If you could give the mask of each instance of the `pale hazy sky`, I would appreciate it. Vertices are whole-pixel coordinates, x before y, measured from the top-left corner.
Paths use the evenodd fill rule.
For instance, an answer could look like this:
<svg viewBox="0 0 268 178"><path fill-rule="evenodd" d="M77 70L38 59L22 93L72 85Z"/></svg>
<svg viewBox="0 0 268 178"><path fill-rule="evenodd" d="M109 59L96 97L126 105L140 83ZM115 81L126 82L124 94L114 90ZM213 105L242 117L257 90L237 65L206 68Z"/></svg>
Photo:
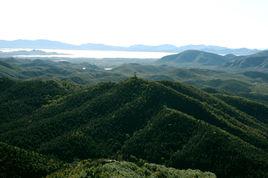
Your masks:
<svg viewBox="0 0 268 178"><path fill-rule="evenodd" d="M0 39L10 40L19 39L44 39L57 40L77 44L91 42L118 45L147 44L151 45L166 44L182 45L191 44L200 44L217 45L233 47L268 48L268 0L0 0Z"/></svg>

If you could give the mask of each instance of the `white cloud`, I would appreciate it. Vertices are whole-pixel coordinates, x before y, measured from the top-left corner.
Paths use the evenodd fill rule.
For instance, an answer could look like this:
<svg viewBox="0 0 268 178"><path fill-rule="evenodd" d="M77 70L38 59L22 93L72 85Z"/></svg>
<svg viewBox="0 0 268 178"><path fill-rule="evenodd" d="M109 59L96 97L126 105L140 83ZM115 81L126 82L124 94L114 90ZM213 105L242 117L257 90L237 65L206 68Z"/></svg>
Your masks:
<svg viewBox="0 0 268 178"><path fill-rule="evenodd" d="M169 43L177 45L192 44L210 44L227 46L232 47L245 47L268 48L268 37L267 33L268 29L268 2L264 0L155 0L22 0L0 0L0 39L45 39L58 40L73 43L80 43L93 42L120 45L128 45L140 43L145 44L158 44Z"/></svg>

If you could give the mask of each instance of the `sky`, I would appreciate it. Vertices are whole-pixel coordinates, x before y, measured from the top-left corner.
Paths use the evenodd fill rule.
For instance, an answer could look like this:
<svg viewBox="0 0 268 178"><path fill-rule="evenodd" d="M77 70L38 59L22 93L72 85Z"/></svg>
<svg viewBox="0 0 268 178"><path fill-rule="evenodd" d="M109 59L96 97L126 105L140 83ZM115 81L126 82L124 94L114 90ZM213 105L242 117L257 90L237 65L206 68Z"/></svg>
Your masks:
<svg viewBox="0 0 268 178"><path fill-rule="evenodd" d="M178 46L192 44L197 44L216 45L235 48L245 47L252 48L268 48L268 0L0 0L0 40L29 39L44 39L55 40L74 44L89 43L100 43L125 46L136 44L156 45L165 44L172 44Z"/></svg>

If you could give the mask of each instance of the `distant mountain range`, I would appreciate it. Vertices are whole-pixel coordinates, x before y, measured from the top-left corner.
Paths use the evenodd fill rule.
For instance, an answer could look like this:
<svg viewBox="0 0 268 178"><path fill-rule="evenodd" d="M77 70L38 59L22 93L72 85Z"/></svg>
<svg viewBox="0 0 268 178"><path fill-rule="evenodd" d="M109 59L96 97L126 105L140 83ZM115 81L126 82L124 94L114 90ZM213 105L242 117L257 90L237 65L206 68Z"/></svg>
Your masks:
<svg viewBox="0 0 268 178"><path fill-rule="evenodd" d="M222 55L230 54L241 55L247 55L256 53L260 50L255 49L241 48L235 49L217 46L207 45L189 45L178 47L173 45L167 44L160 45L156 46L144 45L134 45L126 47L101 44L90 43L78 45L70 44L57 41L43 40L16 40L12 41L0 40L0 48L20 48L43 49L62 49L85 50L104 50L109 51L107 50L116 51L131 51L154 52L181 52L187 50L199 50L207 52L214 53Z"/></svg>

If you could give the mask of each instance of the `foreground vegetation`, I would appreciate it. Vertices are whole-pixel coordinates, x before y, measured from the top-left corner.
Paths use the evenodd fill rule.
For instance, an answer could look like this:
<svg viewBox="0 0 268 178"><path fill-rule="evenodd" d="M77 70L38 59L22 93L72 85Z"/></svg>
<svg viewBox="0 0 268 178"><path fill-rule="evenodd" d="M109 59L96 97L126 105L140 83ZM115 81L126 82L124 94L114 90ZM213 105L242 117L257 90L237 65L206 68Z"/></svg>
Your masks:
<svg viewBox="0 0 268 178"><path fill-rule="evenodd" d="M167 168L167 167L155 164L143 163L138 165L134 163L123 161L119 161L103 159L101 160L87 160L81 161L76 164L47 176L47 178L73 177L79 178L86 177L91 177L114 178L125 177L154 178L172 178L170 177L177 178L216 178L215 174L208 172L202 172L198 170L180 170L172 168Z"/></svg>
<svg viewBox="0 0 268 178"><path fill-rule="evenodd" d="M0 177L23 177L27 178L32 177L42 177L46 176L48 178L77 177L75 178L90 177L134 177L157 177L161 178L166 177L166 178L170 177L197 178L195 177L204 178L212 178L216 177L215 174L208 172L202 172L198 170L180 170L159 165L146 163L143 161L141 161L137 164L129 162L104 159L94 160L85 160L81 161L71 164L65 163L34 152L21 149L17 147L11 146L4 143L0 143L0 161L1 165L0 170Z"/></svg>
<svg viewBox="0 0 268 178"><path fill-rule="evenodd" d="M73 167L67 165L78 160L106 158L131 161L136 163L140 169L145 169L143 165L139 165L139 159L180 169L196 169L213 172L219 177L267 177L268 161L267 107L263 104L229 96L216 94L211 94L184 84L166 81L158 82L151 82L133 77L127 80L117 83L102 83L89 87L79 87L60 82L44 81L16 82L9 79L2 79L1 83L11 83L12 89L8 90L1 90L3 98L7 96L6 101L18 103L11 116L7 114L2 116L0 124L0 140L5 144L16 146L16 149L30 150L36 153L32 155L27 153L32 160L45 160L49 157L59 161L53 161L52 168L42 167L44 161L37 161L41 171L35 175L46 175L60 164L61 169L54 176L63 174L70 175L78 173L81 167L88 173L96 168L87 165L95 164L88 162L74 163ZM110 164L98 166L97 170L103 170L107 167L120 166L114 170L125 168L129 174L140 174L132 172L133 164L123 162L119 163L115 161ZM10 165L8 161L13 156L5 156L6 149L2 149L1 157L5 157L2 165L8 165L2 173L9 173ZM25 110L25 101L29 102L26 106L31 106L27 112L19 112ZM27 87L32 88L29 93L39 93L41 95L27 94ZM5 113L6 105L2 104L0 112ZM154 171L144 171L151 175L158 174ZM23 162L17 162L22 167L28 165ZM160 174L167 175L174 173L167 173L163 170ZM42 101L38 106L33 101ZM37 153L41 158L34 158ZM16 97L13 97L12 93L16 93ZM251 112L250 108L254 108L254 112ZM119 175L125 175L122 171ZM20 117L15 117L18 113Z"/></svg>

